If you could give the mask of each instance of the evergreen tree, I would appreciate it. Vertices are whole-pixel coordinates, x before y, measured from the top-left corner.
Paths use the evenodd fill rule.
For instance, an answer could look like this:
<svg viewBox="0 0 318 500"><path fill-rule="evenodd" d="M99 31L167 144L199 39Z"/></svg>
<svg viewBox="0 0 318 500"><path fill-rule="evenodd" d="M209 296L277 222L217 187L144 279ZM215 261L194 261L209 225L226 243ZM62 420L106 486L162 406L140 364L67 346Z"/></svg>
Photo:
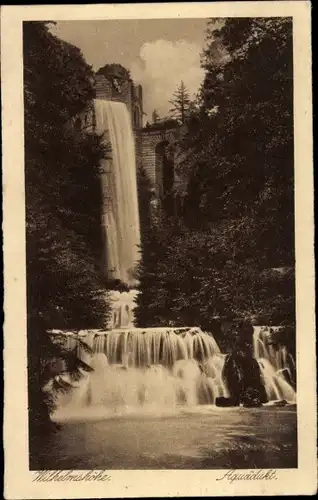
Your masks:
<svg viewBox="0 0 318 500"><path fill-rule="evenodd" d="M144 235L146 235L150 225L151 217L151 202L153 195L153 191L147 174L143 168L139 167L137 170L137 182L138 198L138 202L140 222L140 227L141 239L143 240Z"/></svg>
<svg viewBox="0 0 318 500"><path fill-rule="evenodd" d="M135 313L136 325L140 327L166 326L168 317L167 314L167 306L169 294L169 288L161 269L161 263L165 261L168 250L167 241L175 229L171 226L171 222L159 208L151 212L148 220L148 224L144 226L142 241L142 258L136 273L139 284L139 289L140 293L137 298L137 306Z"/></svg>
<svg viewBox="0 0 318 500"><path fill-rule="evenodd" d="M189 113L190 105L190 99L188 90L183 81L182 80L180 84L177 88L173 95L171 100L169 102L172 106L169 111L172 117L178 120L183 124L184 124Z"/></svg>

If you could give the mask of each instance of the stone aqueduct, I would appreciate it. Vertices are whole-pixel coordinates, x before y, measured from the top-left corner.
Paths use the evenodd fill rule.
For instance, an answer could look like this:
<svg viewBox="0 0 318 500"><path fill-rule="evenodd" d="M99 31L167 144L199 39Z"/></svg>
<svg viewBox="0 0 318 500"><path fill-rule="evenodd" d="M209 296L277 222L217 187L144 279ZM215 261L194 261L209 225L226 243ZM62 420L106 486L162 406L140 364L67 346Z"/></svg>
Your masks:
<svg viewBox="0 0 318 500"><path fill-rule="evenodd" d="M120 81L109 79L102 75L95 75L95 82L96 98L117 101L125 103L130 113L135 140L136 160L137 169L142 168L146 174L150 183L154 198L158 200L161 199L173 189L179 181L177 176L175 167L176 163L175 156L168 147L172 145L179 132L179 128L158 130L150 128L143 127L143 107L142 86L134 84L131 80L124 80ZM95 122L93 103L88 108L74 119L73 124L75 128L83 130L94 130Z"/></svg>

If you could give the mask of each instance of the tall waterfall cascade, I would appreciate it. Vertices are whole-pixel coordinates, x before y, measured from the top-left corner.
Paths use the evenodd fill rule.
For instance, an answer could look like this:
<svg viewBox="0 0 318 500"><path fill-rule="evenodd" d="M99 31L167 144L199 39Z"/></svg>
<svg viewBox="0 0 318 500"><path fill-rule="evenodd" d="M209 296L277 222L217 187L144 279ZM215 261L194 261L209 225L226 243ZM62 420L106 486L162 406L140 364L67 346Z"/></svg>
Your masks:
<svg viewBox="0 0 318 500"><path fill-rule="evenodd" d="M57 420L106 418L106 416L148 412L157 414L204 407L201 405L214 405L216 398L221 396L228 397L228 392L222 373L225 358L212 335L204 332L199 328L124 328L107 331L53 332L59 339L61 333L68 349L77 349L77 355L94 370L90 372L82 372L82 380L71 383L74 387L70 392L61 396L57 410L53 418ZM296 400L296 393L284 375L284 368L290 369L287 358L282 354L278 365L272 364L269 353L257 351L262 356L258 360L269 401L284 399L293 404ZM255 328L254 337L254 349L260 349L259 341L265 344L260 338L260 331L265 339L266 331ZM89 346L91 353L79 346L78 337ZM62 379L70 381L69 375L61 372Z"/></svg>
<svg viewBox="0 0 318 500"><path fill-rule="evenodd" d="M136 174L135 145L130 116L127 108L124 103L96 99L94 103L96 126L96 133L104 134L105 140L109 140L111 145L111 159L103 159L101 163L101 170L102 192L104 203L102 218L102 226L105 243L105 259L108 273L112 278L117 279L130 286L135 283L134 271L139 259L140 232Z"/></svg>

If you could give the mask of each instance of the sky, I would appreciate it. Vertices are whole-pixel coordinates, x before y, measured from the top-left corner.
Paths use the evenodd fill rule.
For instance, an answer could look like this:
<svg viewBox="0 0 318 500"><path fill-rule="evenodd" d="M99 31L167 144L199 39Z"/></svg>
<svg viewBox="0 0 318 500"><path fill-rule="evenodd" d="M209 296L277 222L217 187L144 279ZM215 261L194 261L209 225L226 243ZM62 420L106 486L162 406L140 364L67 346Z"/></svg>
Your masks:
<svg viewBox="0 0 318 500"><path fill-rule="evenodd" d="M119 63L131 71L132 79L143 86L144 109L147 114L146 119L151 119L152 110L156 109L161 117L167 116L170 107L169 100L182 79L189 90L190 96L194 97L203 79L203 71L200 67L200 54L204 45L205 31L207 24L207 19L199 19L111 20L93 21L68 21L58 22L51 31L62 39L75 45L80 48L87 62L92 66L95 71L107 63Z"/></svg>

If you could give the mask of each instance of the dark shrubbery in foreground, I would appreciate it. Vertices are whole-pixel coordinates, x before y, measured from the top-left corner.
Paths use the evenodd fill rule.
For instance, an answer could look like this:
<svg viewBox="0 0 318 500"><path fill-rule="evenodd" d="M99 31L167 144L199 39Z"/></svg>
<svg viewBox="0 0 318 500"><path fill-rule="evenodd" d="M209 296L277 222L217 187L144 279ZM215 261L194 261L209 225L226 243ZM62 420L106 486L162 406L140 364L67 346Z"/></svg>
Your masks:
<svg viewBox="0 0 318 500"><path fill-rule="evenodd" d="M30 438L36 430L45 429L49 422L48 416L55 402L41 389L50 377L51 362L59 357L67 360L69 367L75 375L80 362L73 353L65 353L61 346L53 345L45 330L54 328L97 328L104 324L107 313L106 294L100 262L101 248L100 229L101 198L99 182L99 161L107 153L101 138L94 135L86 135L70 127L71 120L84 109L94 96L92 85L92 71L85 61L79 49L53 36L50 32L48 22L25 22L23 27L25 122L26 245L27 267L28 357Z"/></svg>

